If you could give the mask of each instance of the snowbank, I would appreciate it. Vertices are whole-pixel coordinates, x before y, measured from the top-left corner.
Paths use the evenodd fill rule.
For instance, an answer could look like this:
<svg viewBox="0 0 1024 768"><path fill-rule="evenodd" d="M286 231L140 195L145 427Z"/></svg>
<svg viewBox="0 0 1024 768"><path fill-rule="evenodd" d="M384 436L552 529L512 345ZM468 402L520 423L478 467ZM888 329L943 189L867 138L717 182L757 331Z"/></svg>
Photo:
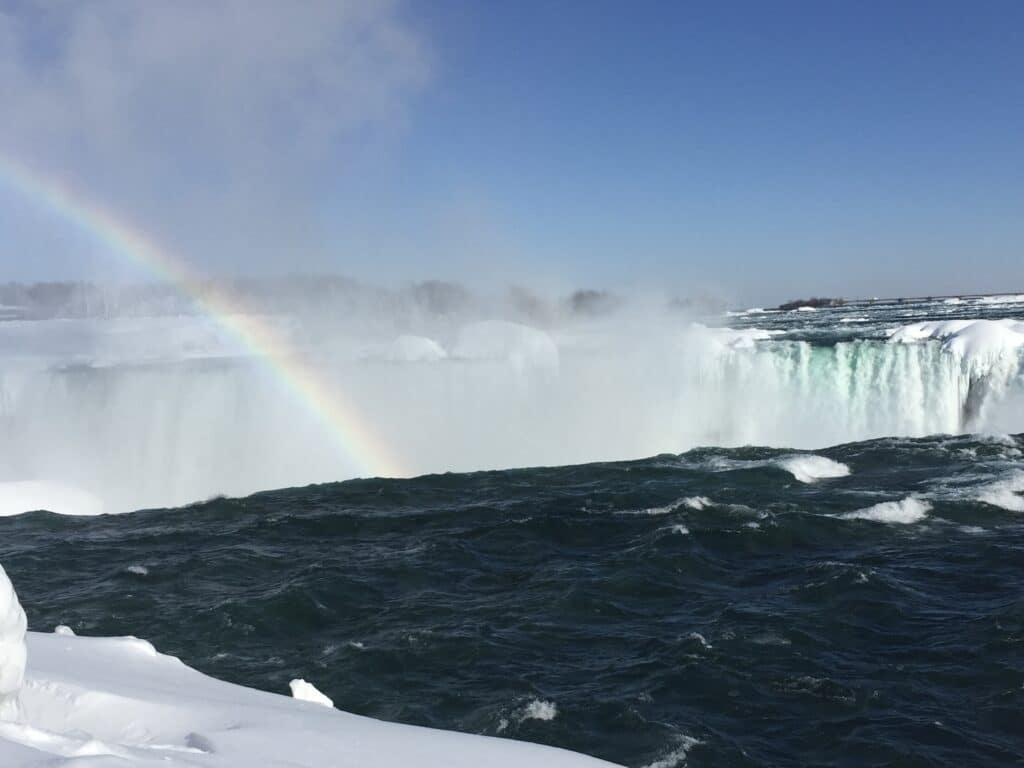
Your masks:
<svg viewBox="0 0 1024 768"><path fill-rule="evenodd" d="M0 517L12 516L31 511L44 510L59 514L91 516L103 514L103 506L99 499L82 490L64 485L34 481L0 482Z"/></svg>
<svg viewBox="0 0 1024 768"><path fill-rule="evenodd" d="M1012 319L991 320L973 319L922 322L901 326L890 333L889 341L893 343L914 343L933 339L941 341L943 349L965 360L985 366L990 366L999 359L1004 359L1008 354L1015 355L1024 344L1024 322Z"/></svg>
<svg viewBox="0 0 1024 768"><path fill-rule="evenodd" d="M151 644L134 638L90 638L64 634L25 633L25 619L9 581L0 568L0 694L9 705L0 720L0 766L8 768L54 768L71 765L93 768L157 765L166 768L285 766L292 768L459 768L544 766L554 768L599 768L609 763L566 751L528 743L389 723L338 711L324 705L229 684L200 674L173 657L157 653ZM26 639L29 664L25 668Z"/></svg>
<svg viewBox="0 0 1024 768"><path fill-rule="evenodd" d="M10 719L17 715L17 707L16 698L23 682L26 660L25 634L26 628L26 618L11 584L2 566L0 566L0 721Z"/></svg>

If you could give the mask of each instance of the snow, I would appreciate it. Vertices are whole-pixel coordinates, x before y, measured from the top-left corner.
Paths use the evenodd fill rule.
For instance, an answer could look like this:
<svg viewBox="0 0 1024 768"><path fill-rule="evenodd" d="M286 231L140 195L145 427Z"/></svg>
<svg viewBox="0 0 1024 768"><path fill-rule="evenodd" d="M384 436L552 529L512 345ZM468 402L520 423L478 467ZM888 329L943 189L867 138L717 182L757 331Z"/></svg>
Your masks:
<svg viewBox="0 0 1024 768"><path fill-rule="evenodd" d="M207 677L173 657L158 653L149 642L135 638L93 638L64 633L25 633L25 617L6 574L0 567L0 765L4 768L59 768L64 765L97 768L156 765L166 768L246 768L275 765L293 768L456 768L546 766L553 768L598 768L612 764L567 751L523 742L388 723L335 710L317 702L254 690ZM554 715L545 702L539 703L536 715ZM306 683L298 689L304 694L317 689Z"/></svg>
<svg viewBox="0 0 1024 768"><path fill-rule="evenodd" d="M302 679L293 679L289 684L293 698L321 705L330 708L334 706L333 700L328 697L320 691L312 684Z"/></svg>
<svg viewBox="0 0 1024 768"><path fill-rule="evenodd" d="M977 365L989 367L999 360L1015 354L1024 344L1024 322L1008 318L999 320L965 319L914 323L897 328L891 332L889 339L890 343L914 343L930 340L939 340L944 350Z"/></svg>
<svg viewBox="0 0 1024 768"><path fill-rule="evenodd" d="M103 506L99 499L83 490L64 485L37 481L0 482L0 517L12 516L31 511L44 510L63 515L80 515L89 516L103 514Z"/></svg>
<svg viewBox="0 0 1024 768"><path fill-rule="evenodd" d="M823 456L811 455L798 455L777 461L778 466L789 472L799 481L805 483L811 483L821 479L844 477L850 474L850 468L846 465Z"/></svg>

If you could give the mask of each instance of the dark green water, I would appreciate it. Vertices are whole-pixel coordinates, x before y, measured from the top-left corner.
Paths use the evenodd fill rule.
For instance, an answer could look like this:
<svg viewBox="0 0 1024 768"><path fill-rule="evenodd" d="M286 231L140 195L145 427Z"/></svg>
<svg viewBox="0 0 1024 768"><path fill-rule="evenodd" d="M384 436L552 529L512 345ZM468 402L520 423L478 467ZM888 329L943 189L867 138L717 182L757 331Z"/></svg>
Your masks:
<svg viewBox="0 0 1024 768"><path fill-rule="evenodd" d="M81 635L136 634L210 675L283 694L294 676L314 681L342 709L391 720L525 739L566 747L631 766L892 765L1022 765L1024 750L1024 553L1022 437L994 439L967 437L871 441L818 452L849 467L850 475L803 483L779 465L793 453L761 449L705 450L635 462L323 485L105 518L67 518L40 512L0 520L0 560L13 579L35 631L66 623ZM870 521L841 515L910 497L902 508L876 508Z"/></svg>

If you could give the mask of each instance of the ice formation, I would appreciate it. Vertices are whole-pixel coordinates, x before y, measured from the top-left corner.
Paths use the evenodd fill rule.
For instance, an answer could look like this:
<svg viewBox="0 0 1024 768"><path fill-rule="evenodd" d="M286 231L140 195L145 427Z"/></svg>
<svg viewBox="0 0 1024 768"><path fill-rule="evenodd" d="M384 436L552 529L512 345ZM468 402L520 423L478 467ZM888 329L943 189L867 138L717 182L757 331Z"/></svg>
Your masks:
<svg viewBox="0 0 1024 768"><path fill-rule="evenodd" d="M23 683L26 661L25 635L26 631L26 617L4 568L0 565L0 721L15 718L18 710L18 696Z"/></svg>

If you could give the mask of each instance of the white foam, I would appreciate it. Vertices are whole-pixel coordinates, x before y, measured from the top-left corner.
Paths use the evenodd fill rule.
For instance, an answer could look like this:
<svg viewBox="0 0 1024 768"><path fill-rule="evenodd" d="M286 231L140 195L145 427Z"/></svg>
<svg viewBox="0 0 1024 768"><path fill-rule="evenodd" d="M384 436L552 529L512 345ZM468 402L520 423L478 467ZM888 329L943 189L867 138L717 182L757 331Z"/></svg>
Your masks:
<svg viewBox="0 0 1024 768"><path fill-rule="evenodd" d="M1024 303L1024 294L1009 294L1005 295L983 296L978 299L979 304L993 305L1012 304Z"/></svg>
<svg viewBox="0 0 1024 768"><path fill-rule="evenodd" d="M293 698L300 700L309 702L330 708L334 706L333 700L328 697L320 691L312 684L300 678L291 680L289 684Z"/></svg>
<svg viewBox="0 0 1024 768"><path fill-rule="evenodd" d="M981 491L977 497L978 501L1010 511L1019 512L1024 512L1024 475L1024 471L1015 471L999 480L982 487Z"/></svg>
<svg viewBox="0 0 1024 768"><path fill-rule="evenodd" d="M617 514L640 515L652 515L654 516L670 514L678 508L680 502L673 502L671 504L659 507L655 507L632 510L623 510Z"/></svg>
<svg viewBox="0 0 1024 768"><path fill-rule="evenodd" d="M701 743L698 739L685 735L680 735L677 740L677 744L664 756L648 764L643 768L678 768L686 764L688 752L695 746Z"/></svg>
<svg viewBox="0 0 1024 768"><path fill-rule="evenodd" d="M136 575L145 576L149 574L148 568L142 565L133 564L128 566L126 570L131 573Z"/></svg>
<svg viewBox="0 0 1024 768"><path fill-rule="evenodd" d="M698 642L701 646L703 648L707 650L711 649L713 647L706 639L703 635L697 632L690 632L687 637L691 640Z"/></svg>
<svg viewBox="0 0 1024 768"><path fill-rule="evenodd" d="M557 716L558 712L556 704L552 702L538 699L533 699L522 709L519 716L521 720L530 720L551 721Z"/></svg>
<svg viewBox="0 0 1024 768"><path fill-rule="evenodd" d="M842 515L846 519L856 519L887 523L904 524L911 524L924 519L928 512L932 508L930 503L911 496L898 501L883 502L872 506Z"/></svg>
<svg viewBox="0 0 1024 768"><path fill-rule="evenodd" d="M823 479L843 477L850 475L850 468L844 464L822 456L808 454L794 456L778 460L776 465L791 473L799 482L810 483Z"/></svg>
<svg viewBox="0 0 1024 768"><path fill-rule="evenodd" d="M103 506L99 499L83 490L60 484L35 481L0 482L0 517L13 516L27 512L43 510L64 515L95 516L103 513Z"/></svg>
<svg viewBox="0 0 1024 768"><path fill-rule="evenodd" d="M708 497L702 496L685 497L681 503L688 508L696 510L702 510L712 505L713 503Z"/></svg>

